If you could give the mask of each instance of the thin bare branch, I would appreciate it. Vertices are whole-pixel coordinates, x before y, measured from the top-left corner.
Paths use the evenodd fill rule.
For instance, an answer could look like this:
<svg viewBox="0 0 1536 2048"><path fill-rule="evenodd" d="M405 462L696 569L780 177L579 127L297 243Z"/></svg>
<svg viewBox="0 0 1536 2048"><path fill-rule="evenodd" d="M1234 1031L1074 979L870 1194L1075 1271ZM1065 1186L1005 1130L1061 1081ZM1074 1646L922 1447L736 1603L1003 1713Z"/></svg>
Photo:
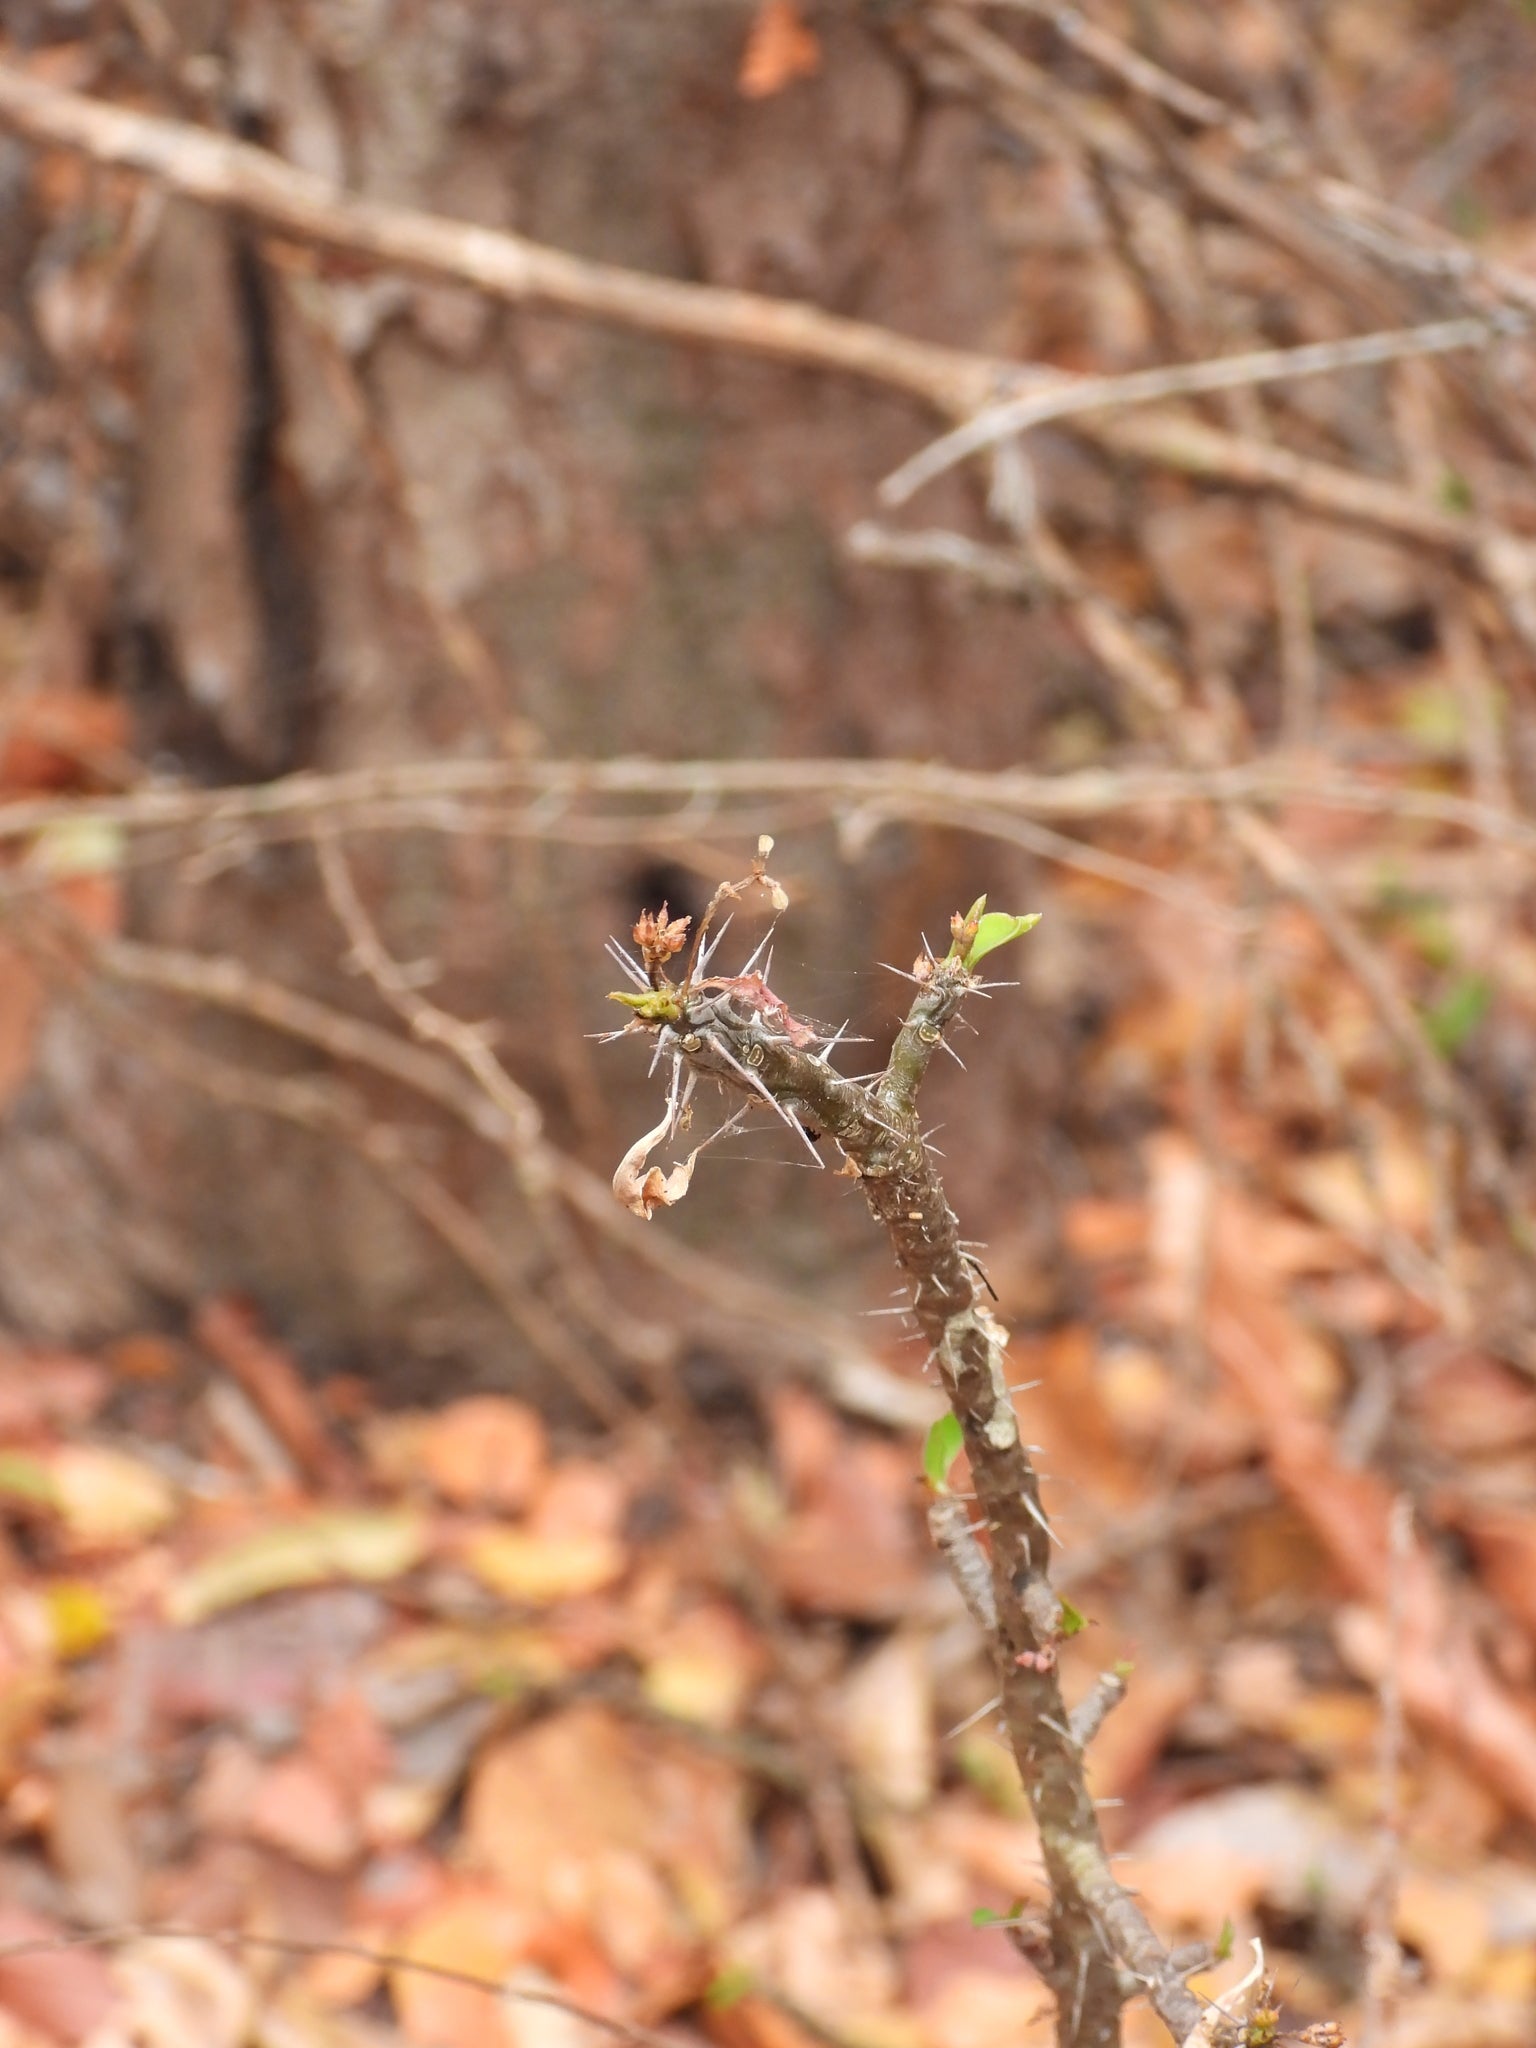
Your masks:
<svg viewBox="0 0 1536 2048"><path fill-rule="evenodd" d="M26 798L0 803L0 842L27 839L61 825L91 823L138 835L165 833L181 853L185 836L245 832L264 839L308 839L326 816L347 832L510 830L560 840L569 821L565 807L627 798L656 804L681 797L760 811L763 802L793 796L807 820L837 814L925 820L973 830L979 817L1090 819L1124 812L1240 801L1263 805L1303 801L1310 806L1432 822L1536 853L1536 823L1516 813L1440 789L1340 773L1307 757L1270 754L1239 763L1207 767L1128 764L1045 774L1010 768L989 772L922 762L821 759L793 760L431 761L326 773L305 772L266 782L218 788L161 784L112 795ZM670 822L653 811L602 820L616 844L667 835Z"/></svg>
<svg viewBox="0 0 1536 2048"><path fill-rule="evenodd" d="M1240 389L1487 346L1504 336L1525 333L1528 322L1511 316L1505 321L1469 317L1291 348L1275 348L1111 376L1075 379L1063 389L1032 391L996 404L920 451L884 480L879 489L881 501L892 508L906 503L917 491L971 456L1036 426L1093 411L1103 412Z"/></svg>
<svg viewBox="0 0 1536 2048"><path fill-rule="evenodd" d="M657 277L583 259L519 236L357 197L257 146L188 123L152 116L55 86L13 64L0 64L0 125L38 145L60 147L150 177L184 196L240 215L293 240L374 263L459 282L502 301L548 307L696 344L730 348L853 375L909 394L950 418L967 420L1024 380L1053 394L1072 388L1062 372L920 341L792 301ZM1072 419L1073 430L1131 459L1208 476L1238 487L1280 491L1326 516L1367 524L1475 559L1480 537L1468 521L1429 518L1410 495L1326 464L1266 450L1190 421L1149 412L1138 416L1134 434L1120 417Z"/></svg>
<svg viewBox="0 0 1536 2048"><path fill-rule="evenodd" d="M296 241L425 275L452 279L511 303L543 305L678 339L822 365L898 388L931 405L969 410L984 400L998 368L990 359L823 312L814 306L652 276L570 255L520 236L350 195L329 181L285 162L268 150L189 123L149 115L57 87L13 64L0 64L0 124L38 145L61 147L153 178L184 196L243 216Z"/></svg>

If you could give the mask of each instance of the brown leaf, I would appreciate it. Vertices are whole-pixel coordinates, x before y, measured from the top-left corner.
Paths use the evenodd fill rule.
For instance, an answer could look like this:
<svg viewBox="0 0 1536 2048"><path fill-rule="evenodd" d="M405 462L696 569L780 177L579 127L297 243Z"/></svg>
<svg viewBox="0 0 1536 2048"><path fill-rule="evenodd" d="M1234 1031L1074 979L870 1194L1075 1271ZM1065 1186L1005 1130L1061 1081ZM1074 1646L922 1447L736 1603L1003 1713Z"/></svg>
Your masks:
<svg viewBox="0 0 1536 2048"><path fill-rule="evenodd" d="M615 1966L639 1982L672 1975L688 1942L724 1927L739 1905L747 1865L744 1790L736 1771L718 1760L688 1752L593 1705L581 1705L546 1719L488 1748L472 1777L465 1809L465 1851L471 1862L496 1879L508 1897L541 1912L554 1910L586 1920Z"/></svg>
<svg viewBox="0 0 1536 2048"><path fill-rule="evenodd" d="M883 1942L854 1924L835 1893L817 1886L782 1891L762 1913L733 1930L729 1945L730 1960L782 1994L792 2007L839 2033L863 2034L870 2022L888 2011L896 1989L891 1955Z"/></svg>
<svg viewBox="0 0 1536 2048"><path fill-rule="evenodd" d="M1055 2038L1054 2007L1042 1984L1032 1976L1008 1972L1006 1963L1000 1961L992 1968L960 1971L949 1977L924 2011L923 2039L934 2048L990 2048L1001 2039L1020 2048L1043 2048Z"/></svg>
<svg viewBox="0 0 1536 2048"><path fill-rule="evenodd" d="M536 1412L521 1402L490 1395L456 1401L433 1418L423 1431L417 1448L423 1470L437 1492L457 1506L513 1510L524 1507L542 1475L547 1452L545 1429Z"/></svg>
<svg viewBox="0 0 1536 2048"><path fill-rule="evenodd" d="M0 1957L0 2009L36 2032L65 2043L76 2043L94 2032L107 2018L114 2002L111 1974L105 1956L83 1948ZM18 1906L0 1904L0 1949L64 1937L64 1928Z"/></svg>
<svg viewBox="0 0 1536 2048"><path fill-rule="evenodd" d="M47 1831L50 1859L68 1886L71 1907L78 1916L94 1926L135 1920L140 1910L142 1872L132 1841L114 1759L99 1746L83 1738L65 1744L53 1781L53 1796Z"/></svg>
<svg viewBox="0 0 1536 2048"><path fill-rule="evenodd" d="M110 1391L107 1376L95 1362L66 1353L54 1355L0 1348L0 1440L12 1442L42 1434L50 1425L77 1424L90 1420ZM0 956L4 961L8 972L8 956Z"/></svg>
<svg viewBox="0 0 1536 2048"><path fill-rule="evenodd" d="M761 1644L734 1610L716 1601L690 1608L647 1645L642 1684L645 1697L658 1710L714 1729L736 1726L765 1663Z"/></svg>
<svg viewBox="0 0 1536 2048"><path fill-rule="evenodd" d="M919 1546L913 1507L913 1467L911 1455L904 1446L855 1440L848 1445L838 1478L780 1527L764 1534L762 1562L778 1592L793 1605L811 1612L872 1620L896 1620L911 1611L921 1596L927 1569L926 1544Z"/></svg>
<svg viewBox="0 0 1536 2048"><path fill-rule="evenodd" d="M294 1857L297 1861L321 1871L343 1871L356 1859L361 1845L360 1830L332 1779L306 1756L281 1759L265 1773L255 1792L249 1823L251 1836Z"/></svg>
<svg viewBox="0 0 1536 2048"><path fill-rule="evenodd" d="M537 1923L533 1915L491 1887L478 1886L462 1890L428 1910L398 1947L402 1960L457 1971L499 1983L528 1952ZM391 1995L405 2035L424 2048L509 2048L500 2001L469 1985L450 1982L398 1965L389 1974Z"/></svg>

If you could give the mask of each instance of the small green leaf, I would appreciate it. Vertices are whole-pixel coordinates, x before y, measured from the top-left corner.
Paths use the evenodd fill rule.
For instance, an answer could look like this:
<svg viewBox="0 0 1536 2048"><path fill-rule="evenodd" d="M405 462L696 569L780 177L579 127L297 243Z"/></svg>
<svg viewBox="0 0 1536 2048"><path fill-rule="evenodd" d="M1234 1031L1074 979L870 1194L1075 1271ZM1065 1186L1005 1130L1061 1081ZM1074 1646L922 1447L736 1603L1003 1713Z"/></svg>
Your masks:
<svg viewBox="0 0 1536 2048"><path fill-rule="evenodd" d="M1062 1613L1060 1632L1063 1637L1071 1637L1083 1631L1088 1625L1086 1617L1066 1596L1059 1596Z"/></svg>
<svg viewBox="0 0 1536 2048"><path fill-rule="evenodd" d="M637 993L628 991L610 992L607 999L618 1003L634 1011L645 1022L675 1022L681 1017L682 1009L679 993L675 988Z"/></svg>
<svg viewBox="0 0 1536 2048"><path fill-rule="evenodd" d="M1425 1013L1424 1022L1427 1033L1438 1051L1445 1057L1454 1056L1482 1021L1492 1001L1493 991L1491 982L1485 976L1474 974L1457 979Z"/></svg>
<svg viewBox="0 0 1536 2048"><path fill-rule="evenodd" d="M731 1963L724 1966L715 1976L705 1990L705 2004L713 2011L726 2011L753 1991L755 1984L753 1972L744 1963Z"/></svg>
<svg viewBox="0 0 1536 2048"><path fill-rule="evenodd" d="M1040 921L1041 913L1034 913L1018 916L994 912L983 915L979 920L976 936L965 959L966 971L973 971L979 961L992 951L1029 931Z"/></svg>
<svg viewBox="0 0 1536 2048"><path fill-rule="evenodd" d="M1128 1682L1134 1672L1135 1667L1134 1662L1127 1660L1119 1660L1111 1667L1113 1676L1124 1682Z"/></svg>
<svg viewBox="0 0 1536 2048"><path fill-rule="evenodd" d="M986 1907L979 1907L972 1910L969 1921L974 1929L1014 1925L1020 1921L1026 1909L1027 1901L1017 1897L1005 1914Z"/></svg>
<svg viewBox="0 0 1536 2048"><path fill-rule="evenodd" d="M1230 1959L1235 1947L1235 1926L1230 1916L1225 1916L1213 1952L1215 1961L1219 1963Z"/></svg>
<svg viewBox="0 0 1536 2048"><path fill-rule="evenodd" d="M963 1447L963 1435L959 1421L952 1412L947 1411L933 1422L927 1434L923 1454L923 1466L925 1477L936 1492L947 1492L948 1475Z"/></svg>
<svg viewBox="0 0 1536 2048"><path fill-rule="evenodd" d="M1472 489L1467 479L1460 472L1448 467L1442 471L1437 488L1437 496L1443 509L1457 515L1469 514L1474 506Z"/></svg>

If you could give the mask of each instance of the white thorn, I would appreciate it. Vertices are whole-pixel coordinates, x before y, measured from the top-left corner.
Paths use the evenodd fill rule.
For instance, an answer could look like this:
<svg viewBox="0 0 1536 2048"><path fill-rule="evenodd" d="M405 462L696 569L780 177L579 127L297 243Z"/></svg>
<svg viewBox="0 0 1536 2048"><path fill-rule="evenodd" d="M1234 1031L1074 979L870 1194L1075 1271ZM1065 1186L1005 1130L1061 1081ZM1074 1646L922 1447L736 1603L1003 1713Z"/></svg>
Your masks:
<svg viewBox="0 0 1536 2048"><path fill-rule="evenodd" d="M1002 1698L1000 1694L994 1696L981 1707L946 1732L941 1739L945 1741L950 1741L967 1731L1000 1707L1002 1703Z"/></svg>
<svg viewBox="0 0 1536 2048"><path fill-rule="evenodd" d="M825 1164L796 1117L777 1101L753 1072L736 1059L720 1039L716 1038L711 1041L715 1049L731 1068L742 1077L743 1081L768 1104L773 1113L790 1128L806 1147L818 1168L825 1170Z"/></svg>
<svg viewBox="0 0 1536 2048"><path fill-rule="evenodd" d="M633 983L642 989L649 989L651 985L642 968L611 935L605 942L605 950Z"/></svg>
<svg viewBox="0 0 1536 2048"><path fill-rule="evenodd" d="M763 952L765 947L770 947L776 928L776 921L769 928L739 973L744 976L752 972L756 962ZM766 980L766 970L763 978Z"/></svg>
<svg viewBox="0 0 1536 2048"><path fill-rule="evenodd" d="M696 966L699 973L705 970L733 920L733 915L728 915L701 948Z"/></svg>

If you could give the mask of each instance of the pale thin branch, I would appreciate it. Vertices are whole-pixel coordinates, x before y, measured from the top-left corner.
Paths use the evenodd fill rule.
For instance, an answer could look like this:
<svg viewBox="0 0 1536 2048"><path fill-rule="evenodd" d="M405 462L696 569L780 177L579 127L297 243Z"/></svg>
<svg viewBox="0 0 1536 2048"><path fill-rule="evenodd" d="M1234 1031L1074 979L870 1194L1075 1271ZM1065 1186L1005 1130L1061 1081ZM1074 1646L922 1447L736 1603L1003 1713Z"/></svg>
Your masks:
<svg viewBox="0 0 1536 2048"><path fill-rule="evenodd" d="M345 1956L391 1971L400 1971L482 1991L496 1999L559 2011L635 2048L676 2048L676 2042L656 2030L597 2011L557 1991L518 1985L417 1957L395 1954L348 1941L282 1936L232 1929L210 1929L144 1922L66 1932L7 1943L0 1947L0 1964L82 1948L112 1948L134 1943L177 1942L225 1950L303 1959Z"/></svg>
<svg viewBox="0 0 1536 2048"><path fill-rule="evenodd" d="M1314 203L1332 228L1386 268L1420 279L1478 285L1484 299L1490 295L1505 305L1536 313L1536 280L1509 265L1492 259L1437 223L1385 200L1379 193L1349 179L1319 174L1304 139L1271 119L1258 121L1154 62L1070 5L1053 0L946 0L933 15L954 40L956 28L968 32L960 46L991 59L1005 81L1026 85L1035 68L993 36L983 42L963 14L992 7L1026 12L1049 23L1065 42L1138 96L1162 106L1196 128L1220 131L1245 159L1248 171L1272 178ZM1073 101L1079 135L1090 142L1108 139L1063 81L1051 78L1056 95Z"/></svg>
<svg viewBox="0 0 1536 2048"><path fill-rule="evenodd" d="M995 594L1035 600L1045 592L1042 580L1016 551L985 544L944 528L906 531L885 528L872 521L857 522L844 536L844 549L851 560L872 566L955 574Z"/></svg>
<svg viewBox="0 0 1536 2048"><path fill-rule="evenodd" d="M249 829L306 839L327 815L351 831L496 829L497 811L466 813L462 806L525 796L535 808L514 815L511 822L530 835L560 839L569 806L612 799L707 801L722 830L742 829L714 808L728 799L750 806L793 796L807 819L874 804L894 820L923 814L964 830L981 814L1072 820L1238 800L1264 805L1303 801L1309 806L1424 820L1536 853L1536 824L1519 815L1450 792L1345 775L1310 757L1273 754L1234 764L1204 767L1128 764L1050 774L1018 769L970 770L939 763L826 759L538 761L439 760L325 773L305 772L267 782L218 788L160 784L112 795L27 798L0 803L0 843L33 837L62 825L90 823L132 833L202 834ZM669 822L652 814L605 819L617 835L648 835Z"/></svg>
<svg viewBox="0 0 1536 2048"><path fill-rule="evenodd" d="M773 1330L776 1350L791 1350L812 1367L830 1399L848 1412L904 1429L925 1427L937 1410L935 1392L895 1375L868 1352L853 1323L807 1306L662 1233L633 1231L614 1203L608 1182L541 1138L548 1184L566 1207L633 1261L719 1316ZM82 965L107 979L152 989L249 1019L343 1063L376 1072L446 1110L474 1135L505 1154L528 1140L498 1106L440 1053L251 971L242 960L117 939L96 941L84 950Z"/></svg>
<svg viewBox="0 0 1536 2048"><path fill-rule="evenodd" d="M682 341L735 349L852 375L907 393L953 419L967 420L1025 376L1063 390L1066 373L914 339L796 302L659 277L583 259L519 236L358 197L260 147L191 124L139 112L52 85L14 64L0 64L0 125L38 145L60 147L152 178L181 195L240 215L290 239L378 264L452 280L505 302L541 305ZM1464 520L1427 520L1411 495L1318 461L1269 461L1241 438L1171 416L1147 412L1128 436L1124 420L1086 415L1071 424L1086 437L1133 459L1211 477L1236 486L1285 492L1325 516L1357 521L1477 560L1479 536Z"/></svg>
<svg viewBox="0 0 1536 2048"><path fill-rule="evenodd" d="M1152 99L1196 126L1228 129L1253 148L1273 139L1268 131L1235 115L1224 102L1174 75L1090 20L1075 6L1054 4L1054 0L950 0L950 4L1018 11L1050 24L1066 43L1101 66L1134 91Z"/></svg>
<svg viewBox="0 0 1536 2048"><path fill-rule="evenodd" d="M1142 406L1168 400L1224 392L1486 346L1507 335L1523 333L1528 323L1510 316L1502 320L1468 317L1291 348L1273 348L1110 376L1075 379L1064 388L1032 391L996 404L930 444L900 466L879 487L881 502L894 507L906 503L917 491L970 456L1039 425L1090 412Z"/></svg>
<svg viewBox="0 0 1536 2048"><path fill-rule="evenodd" d="M60 147L154 178L181 195L243 216L296 241L422 274L452 279L507 302L547 306L687 342L724 346L842 371L904 390L932 406L969 410L984 400L999 368L991 359L824 312L811 305L653 276L577 257L517 235L359 197L254 145L192 124L139 112L55 86L14 64L0 64L0 124L36 144Z"/></svg>
<svg viewBox="0 0 1536 2048"><path fill-rule="evenodd" d="M1102 1672L1089 1692L1072 1711L1069 1724L1073 1738L1080 1748L1086 1748L1110 1714L1126 1697L1127 1685L1125 1675L1118 1671Z"/></svg>
<svg viewBox="0 0 1536 2048"><path fill-rule="evenodd" d="M937 1496L926 1511L930 1534L971 1617L989 1639L996 1634L998 1614L989 1561L980 1541L965 1502L951 1496Z"/></svg>
<svg viewBox="0 0 1536 2048"><path fill-rule="evenodd" d="M1402 1873L1404 1816L1402 1782L1406 1734L1402 1680L1405 1590L1414 1550L1412 1501L1405 1493L1393 1500L1388 1529L1388 1573L1385 1654L1377 1690L1381 1717L1378 1744L1379 1797L1377 1862L1368 1909L1364 1943L1367 1959L1365 1996L1359 2048L1379 2048L1384 2032L1391 2023L1405 1959L1396 1932Z"/></svg>
<svg viewBox="0 0 1536 2048"><path fill-rule="evenodd" d="M579 1397L598 1421L614 1426L630 1419L630 1411L605 1376L543 1302L509 1274L493 1242L477 1218L416 1161L402 1132L363 1114L332 1081L305 1076L273 1076L209 1054L185 1037L109 1003L87 987L77 993L105 1028L125 1037L175 1081L193 1086L227 1106L273 1116L349 1147L455 1255L542 1361Z"/></svg>

